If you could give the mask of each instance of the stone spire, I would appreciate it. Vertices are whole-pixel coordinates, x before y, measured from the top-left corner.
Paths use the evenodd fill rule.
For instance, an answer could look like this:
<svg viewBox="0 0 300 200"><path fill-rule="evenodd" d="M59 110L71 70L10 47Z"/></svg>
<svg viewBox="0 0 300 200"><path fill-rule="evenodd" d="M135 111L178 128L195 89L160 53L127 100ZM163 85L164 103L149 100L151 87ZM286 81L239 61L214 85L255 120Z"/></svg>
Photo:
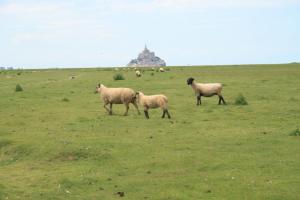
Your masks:
<svg viewBox="0 0 300 200"><path fill-rule="evenodd" d="M145 47L143 52L145 53L146 51L146 53L150 52L148 48L147 49L147 45L145 43Z"/></svg>

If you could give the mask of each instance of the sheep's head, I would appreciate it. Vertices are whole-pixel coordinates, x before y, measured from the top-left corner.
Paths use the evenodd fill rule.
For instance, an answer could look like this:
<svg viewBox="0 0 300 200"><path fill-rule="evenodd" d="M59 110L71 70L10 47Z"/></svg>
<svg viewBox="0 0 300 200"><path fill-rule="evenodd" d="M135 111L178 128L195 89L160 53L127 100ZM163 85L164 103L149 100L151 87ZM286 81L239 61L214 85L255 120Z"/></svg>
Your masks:
<svg viewBox="0 0 300 200"><path fill-rule="evenodd" d="M193 83L194 79L195 78L188 78L187 81L187 85L191 85Z"/></svg>
<svg viewBox="0 0 300 200"><path fill-rule="evenodd" d="M138 100L139 100L139 96L140 92L138 91L139 92L135 92L135 94L134 98Z"/></svg>
<svg viewBox="0 0 300 200"><path fill-rule="evenodd" d="M140 95L144 95L142 92L138 91L135 93L135 99L136 97L138 101L140 96Z"/></svg>
<svg viewBox="0 0 300 200"><path fill-rule="evenodd" d="M95 93L100 93L101 84L99 83L96 87Z"/></svg>
<svg viewBox="0 0 300 200"><path fill-rule="evenodd" d="M135 94L135 96L137 99L140 93L138 90Z"/></svg>

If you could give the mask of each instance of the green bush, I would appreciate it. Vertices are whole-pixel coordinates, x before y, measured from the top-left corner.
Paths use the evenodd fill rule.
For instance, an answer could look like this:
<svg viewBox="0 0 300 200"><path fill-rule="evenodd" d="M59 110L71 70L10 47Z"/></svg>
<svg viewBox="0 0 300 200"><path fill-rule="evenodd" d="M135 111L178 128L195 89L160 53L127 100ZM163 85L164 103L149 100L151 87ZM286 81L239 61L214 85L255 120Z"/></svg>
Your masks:
<svg viewBox="0 0 300 200"><path fill-rule="evenodd" d="M240 94L236 97L235 101L235 105L248 105L248 102L247 102L245 97L241 94Z"/></svg>
<svg viewBox="0 0 300 200"><path fill-rule="evenodd" d="M63 98L62 101L67 102L69 102L69 99L67 98Z"/></svg>
<svg viewBox="0 0 300 200"><path fill-rule="evenodd" d="M113 77L114 80L125 80L124 76L122 74L118 73L119 74L115 74Z"/></svg>
<svg viewBox="0 0 300 200"><path fill-rule="evenodd" d="M20 84L17 84L15 90L16 92L20 92L24 90L23 89Z"/></svg>
<svg viewBox="0 0 300 200"><path fill-rule="evenodd" d="M290 136L300 136L300 130L298 128L294 130L289 133Z"/></svg>

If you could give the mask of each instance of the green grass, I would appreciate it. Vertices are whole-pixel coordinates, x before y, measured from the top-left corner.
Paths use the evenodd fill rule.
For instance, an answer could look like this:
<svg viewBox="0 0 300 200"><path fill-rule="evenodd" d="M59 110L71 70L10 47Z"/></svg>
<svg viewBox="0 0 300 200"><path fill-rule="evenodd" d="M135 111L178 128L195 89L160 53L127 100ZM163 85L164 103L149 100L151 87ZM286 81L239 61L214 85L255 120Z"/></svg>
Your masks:
<svg viewBox="0 0 300 200"><path fill-rule="evenodd" d="M243 199L296 200L300 199L300 155L300 138L288 136L291 130L297 130L300 123L300 64L295 64L281 65L211 66L203 67L172 67L164 73L153 72L154 76L149 72L137 79L133 70L123 70L122 73L127 79L115 82L112 78L116 72L112 69L24 70L18 76L19 71L1 71L0 80L0 199L62 199L76 199L80 200L101 199L149 199L154 200L227 199ZM97 83L102 83L109 87L129 87L147 94L163 93L168 97L171 120L161 118L161 110L150 110L150 119L146 120L143 115L138 116L133 106L130 107L129 116L122 116L125 110L124 105L113 105L114 115L110 116L105 112L99 94L94 93ZM187 77L193 77L199 82L220 82L224 84L223 95L227 105L217 105L218 97L202 98L202 106L196 106L196 98L193 91L186 83ZM246 97L249 104L245 106L235 105L235 98L241 93ZM15 88L18 83L27 89L22 92L15 92ZM74 75L77 79L69 80L70 75Z"/></svg>

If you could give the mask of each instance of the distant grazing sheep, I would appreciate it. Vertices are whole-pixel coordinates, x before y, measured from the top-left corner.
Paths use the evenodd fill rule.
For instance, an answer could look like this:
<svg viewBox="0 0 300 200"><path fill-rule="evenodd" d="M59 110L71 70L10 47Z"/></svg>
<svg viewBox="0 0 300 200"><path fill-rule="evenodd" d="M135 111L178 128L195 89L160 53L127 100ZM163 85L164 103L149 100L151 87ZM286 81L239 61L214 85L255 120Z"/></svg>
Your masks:
<svg viewBox="0 0 300 200"><path fill-rule="evenodd" d="M96 88L96 92L100 93L101 96L104 103L104 107L109 114L112 115L112 105L115 104L123 104L126 106L126 110L124 114L126 116L128 113L129 108L129 104L131 103L134 105L138 112L139 115L140 113L140 112L137 105L136 97L135 93L132 89L128 88L110 88L106 87L102 84L98 84L98 85ZM110 104L110 108L108 110L107 105Z"/></svg>
<svg viewBox="0 0 300 200"><path fill-rule="evenodd" d="M136 71L135 72L135 73L137 77L141 77L142 75L140 71L138 70Z"/></svg>
<svg viewBox="0 0 300 200"><path fill-rule="evenodd" d="M196 83L194 80L194 78L190 78L188 79L187 80L187 84L191 86L195 92L195 93L197 97L197 105L201 105L201 96L208 97L215 96L213 95L218 95L219 99L219 105L220 105L222 101L224 105L226 103L221 93L222 89L222 84L220 83Z"/></svg>
<svg viewBox="0 0 300 200"><path fill-rule="evenodd" d="M160 67L162 68L159 68L160 73L161 72L165 72L164 68Z"/></svg>
<svg viewBox="0 0 300 200"><path fill-rule="evenodd" d="M151 95L149 96L145 95L141 92L137 92L136 95L137 95L139 104L143 106L144 108L145 117L149 119L148 109L152 108L156 108L160 107L163 111L163 113L162 118L166 117L165 116L166 113L169 119L171 118L167 108L168 100L166 96L161 94L157 95Z"/></svg>

